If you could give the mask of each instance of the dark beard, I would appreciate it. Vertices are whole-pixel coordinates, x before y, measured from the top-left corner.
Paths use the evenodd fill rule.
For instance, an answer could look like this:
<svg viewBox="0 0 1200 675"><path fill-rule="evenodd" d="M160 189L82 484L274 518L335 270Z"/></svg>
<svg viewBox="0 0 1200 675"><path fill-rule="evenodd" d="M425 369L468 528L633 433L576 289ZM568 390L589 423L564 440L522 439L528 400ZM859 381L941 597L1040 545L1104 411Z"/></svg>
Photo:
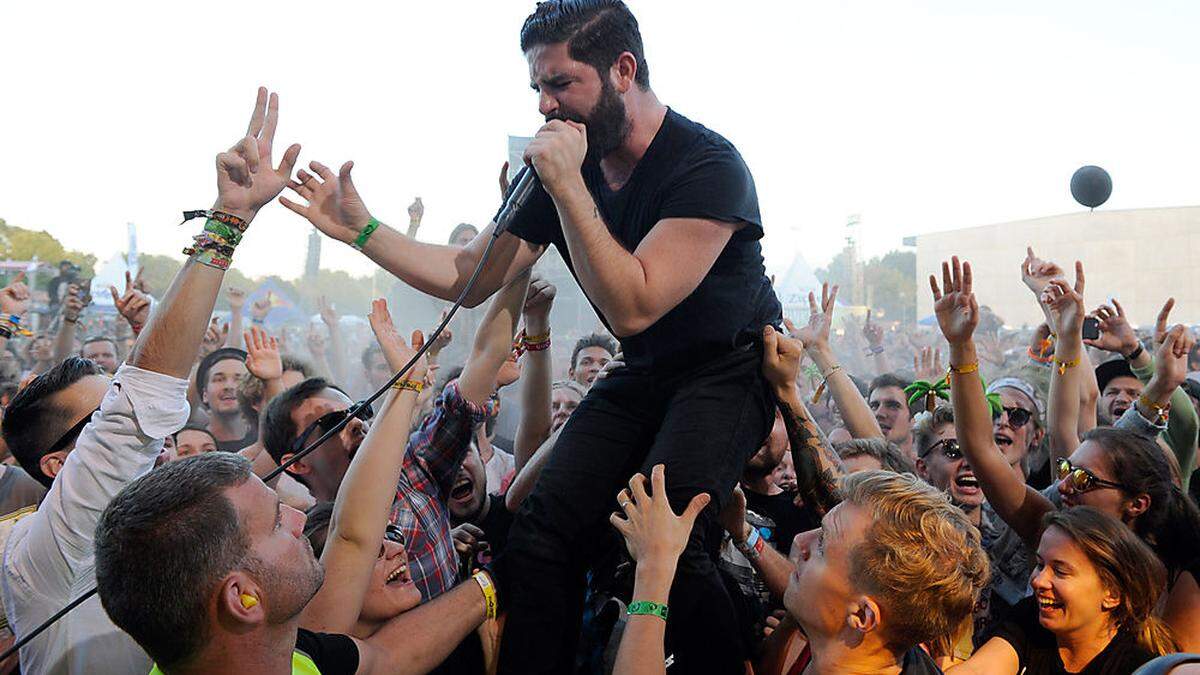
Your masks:
<svg viewBox="0 0 1200 675"><path fill-rule="evenodd" d="M626 139L630 131L624 103L609 80L602 78L602 88L599 99L587 117L568 113L560 113L547 117L547 121L558 119L574 121L586 125L588 149L585 161L597 161L618 148Z"/></svg>

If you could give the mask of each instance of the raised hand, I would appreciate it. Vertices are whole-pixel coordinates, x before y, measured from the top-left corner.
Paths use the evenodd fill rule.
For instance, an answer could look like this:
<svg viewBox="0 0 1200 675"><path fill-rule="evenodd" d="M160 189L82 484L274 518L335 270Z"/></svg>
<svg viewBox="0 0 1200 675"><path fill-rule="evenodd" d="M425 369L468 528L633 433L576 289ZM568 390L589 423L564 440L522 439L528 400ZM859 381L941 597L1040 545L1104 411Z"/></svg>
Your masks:
<svg viewBox="0 0 1200 675"><path fill-rule="evenodd" d="M91 302L91 295L85 295L80 287L74 284L69 284L67 293L63 299L62 306L62 312L64 319L70 322L76 322L79 318L83 311Z"/></svg>
<svg viewBox="0 0 1200 675"><path fill-rule="evenodd" d="M804 347L800 341L789 338L776 332L772 326L768 325L763 330L764 351L762 368L765 378L777 389L793 388L800 374L800 365Z"/></svg>
<svg viewBox="0 0 1200 675"><path fill-rule="evenodd" d="M144 279L145 267L139 267L138 272L132 283L132 287L137 290L148 295L150 294L149 285Z"/></svg>
<svg viewBox="0 0 1200 675"><path fill-rule="evenodd" d="M275 380L282 377L283 371L281 356L277 339L268 335L265 330L257 326L252 326L249 331L242 333L247 349L246 368L250 374L264 381Z"/></svg>
<svg viewBox="0 0 1200 675"><path fill-rule="evenodd" d="M952 344L965 342L971 339L979 321L979 306L972 290L973 279L970 263L960 263L958 256L953 256L950 263L942 262L943 287L939 289L936 277L930 274L929 280L934 300L934 308L940 328L945 338Z"/></svg>
<svg viewBox="0 0 1200 675"><path fill-rule="evenodd" d="M265 297L255 300L251 305L251 316L253 322L260 323L264 322L271 309L271 293L269 290Z"/></svg>
<svg viewBox="0 0 1200 675"><path fill-rule="evenodd" d="M818 307L813 292L808 293L810 313L807 325L796 329L789 321L786 325L792 338L799 340L805 349L829 349L829 338L835 303L839 288L836 284L831 290L828 283L822 283L822 304Z"/></svg>
<svg viewBox="0 0 1200 675"><path fill-rule="evenodd" d="M291 175L300 151L300 145L294 143L286 150L278 167L272 167L272 147L278 119L279 104L277 93L268 94L266 87L259 87L255 108L245 136L229 150L218 155L216 159L218 196L214 208L236 215L248 221L252 219L261 208L280 194Z"/></svg>
<svg viewBox="0 0 1200 675"><path fill-rule="evenodd" d="M226 289L226 298L230 307L231 313L236 314L240 313L245 305L246 297L246 291L235 287L230 287Z"/></svg>
<svg viewBox="0 0 1200 675"><path fill-rule="evenodd" d="M201 358L211 353L225 344L228 333L229 326L226 322L223 326L219 317L213 316L203 338L200 347L199 353Z"/></svg>
<svg viewBox="0 0 1200 675"><path fill-rule="evenodd" d="M1167 399L1173 390L1182 384L1188 375L1188 354L1197 342L1186 326L1179 324L1165 332L1163 341L1157 350L1155 360L1155 378L1159 380L1167 393Z"/></svg>
<svg viewBox="0 0 1200 675"><path fill-rule="evenodd" d="M310 324L308 332L306 336L306 341L310 354L318 359L327 354L327 344L325 336L316 326Z"/></svg>
<svg viewBox="0 0 1200 675"><path fill-rule="evenodd" d="M470 523L464 523L451 530L451 536L455 550L463 560L473 560L479 552L490 551L490 545L486 540L486 533L476 526Z"/></svg>
<svg viewBox="0 0 1200 675"><path fill-rule="evenodd" d="M676 515L671 508L666 493L664 466L660 464L653 467L651 480L653 495L648 494L645 489L646 477L641 474L635 474L629 483L629 487L618 494L617 501L625 517L620 517L616 512L610 516L610 522L624 537L631 556L641 565L658 565L674 567L687 544L695 519L711 500L707 492L695 495L682 514Z"/></svg>
<svg viewBox="0 0 1200 675"><path fill-rule="evenodd" d="M1065 278L1065 271L1055 263L1042 260L1035 255L1031 247L1027 247L1027 257L1022 263L1021 274L1023 282L1038 298L1051 280L1057 278Z"/></svg>
<svg viewBox="0 0 1200 675"><path fill-rule="evenodd" d="M453 332L449 324L437 335L427 353L431 356L438 354L453 341ZM445 321L448 314L448 309L443 309L440 315L438 325Z"/></svg>
<svg viewBox="0 0 1200 675"><path fill-rule="evenodd" d="M1084 343L1095 348L1127 356L1135 351L1140 343L1126 316L1124 309L1117 300L1113 299L1111 304L1101 304L1092 314L1097 320L1101 333L1098 339L1085 339Z"/></svg>
<svg viewBox="0 0 1200 675"><path fill-rule="evenodd" d="M21 271L4 287L0 291L0 313L21 317L27 312L31 301L31 295L28 287L24 282L25 272Z"/></svg>
<svg viewBox="0 0 1200 675"><path fill-rule="evenodd" d="M126 320L135 331L140 331L149 319L151 305L150 296L137 288L137 280L131 278L130 272L126 271L125 276L126 283L124 293L119 295L114 285L109 287L115 307L120 315Z"/></svg>
<svg viewBox="0 0 1200 675"><path fill-rule="evenodd" d="M502 166L499 176L499 184L501 195L501 201L506 200L510 184L508 177L509 166L509 162L505 161Z"/></svg>
<svg viewBox="0 0 1200 675"><path fill-rule="evenodd" d="M385 299L375 299L372 303L372 308L368 318L369 323L388 365L394 372L403 367L424 344L424 337L421 331L413 331L410 342L405 341L394 325ZM412 380L421 381L425 376L428 366L426 356L422 355L405 374L401 376L401 380Z"/></svg>
<svg viewBox="0 0 1200 675"><path fill-rule="evenodd" d="M868 309L866 320L862 328L862 335L872 350L882 349L885 335L883 327L878 324L871 321L872 314L872 310Z"/></svg>
<svg viewBox="0 0 1200 675"><path fill-rule="evenodd" d="M1175 299L1172 297L1167 300L1157 316L1154 337L1154 345L1157 347L1162 345L1167 336L1169 315L1175 304Z"/></svg>
<svg viewBox="0 0 1200 675"><path fill-rule="evenodd" d="M314 175L302 169L298 171L296 179L287 183L288 187L307 202L304 206L281 196L279 201L289 209L305 218L325 235L345 243L353 242L371 217L351 178L352 160L343 164L336 176L324 165L314 161L309 166Z"/></svg>
<svg viewBox="0 0 1200 675"><path fill-rule="evenodd" d="M424 214L424 206L420 197L416 197L413 203L409 205L407 210L411 223L420 223Z"/></svg>
<svg viewBox="0 0 1200 675"><path fill-rule="evenodd" d="M527 322L532 318L548 321L549 316L557 290L553 284L536 273L531 280L522 310Z"/></svg>
<svg viewBox="0 0 1200 675"><path fill-rule="evenodd" d="M913 362L916 379L934 383L939 380L945 375L946 371L941 362L940 348L922 347L918 354L914 354Z"/></svg>
<svg viewBox="0 0 1200 675"><path fill-rule="evenodd" d="M329 303L326 297L322 295L318 299L318 307L320 316L322 320L329 329L333 330L337 328L339 321L338 315L333 305Z"/></svg>
<svg viewBox="0 0 1200 675"><path fill-rule="evenodd" d="M1052 279L1042 293L1040 301L1048 309L1055 333L1058 337L1080 335L1082 331L1082 321L1084 316L1083 301L1083 293L1085 286L1084 270L1081 263L1076 261L1076 280L1074 286L1069 285L1065 279L1060 278Z"/></svg>
<svg viewBox="0 0 1200 675"><path fill-rule="evenodd" d="M732 497L721 511L718 518L721 525L733 538L739 544L745 541L748 529L746 520L747 512L747 501L743 490L740 485L734 485Z"/></svg>

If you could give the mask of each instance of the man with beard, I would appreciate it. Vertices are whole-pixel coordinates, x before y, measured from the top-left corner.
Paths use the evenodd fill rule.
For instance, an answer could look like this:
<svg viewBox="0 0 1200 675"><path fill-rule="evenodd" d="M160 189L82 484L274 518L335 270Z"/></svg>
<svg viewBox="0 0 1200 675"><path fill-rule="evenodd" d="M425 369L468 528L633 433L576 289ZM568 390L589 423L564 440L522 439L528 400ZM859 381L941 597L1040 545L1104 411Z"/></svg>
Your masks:
<svg viewBox="0 0 1200 675"><path fill-rule="evenodd" d="M611 540L605 519L614 507L612 494L638 470L665 463L669 499L680 509L701 491L713 496L682 556L672 594L672 629L668 640L678 671L743 672L731 600L715 568L715 516L730 497L748 454L759 447L771 427L773 401L759 369L762 326L781 322L781 307L766 276L759 241L763 235L753 178L738 152L727 140L662 104L651 88L638 23L621 0L565 0L541 3L521 28L521 42L541 114L548 120L526 149L525 160L537 171L542 187L499 238L466 301L472 307L532 264L553 243L610 331L620 339L625 365L596 383L561 433L560 442L519 514L497 569L512 598L500 657L500 673L568 672L573 666L588 561ZM326 234L353 246L413 287L449 301L463 291L493 233L493 224L463 248L416 242L373 218L351 180L352 161L336 173L315 161L289 185L308 204L282 201Z"/></svg>
<svg viewBox="0 0 1200 675"><path fill-rule="evenodd" d="M247 375L245 350L231 347L222 347L205 356L200 362L196 371L196 385L200 402L208 414L208 428L218 443L218 450L236 452L252 444L257 439L254 427L244 416L237 399L237 392L240 384Z"/></svg>

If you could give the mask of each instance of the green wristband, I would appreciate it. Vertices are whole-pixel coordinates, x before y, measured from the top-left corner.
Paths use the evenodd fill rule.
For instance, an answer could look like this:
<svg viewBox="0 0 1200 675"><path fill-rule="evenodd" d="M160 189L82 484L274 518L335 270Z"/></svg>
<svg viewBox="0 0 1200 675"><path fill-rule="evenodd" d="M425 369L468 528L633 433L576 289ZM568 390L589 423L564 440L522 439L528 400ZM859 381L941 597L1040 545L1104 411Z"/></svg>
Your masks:
<svg viewBox="0 0 1200 675"><path fill-rule="evenodd" d="M627 611L627 615L631 616L640 615L650 615L657 616L666 621L668 617L668 609L667 605L648 601L635 601L629 604Z"/></svg>
<svg viewBox="0 0 1200 675"><path fill-rule="evenodd" d="M367 224L357 237L351 244L354 249L362 251L367 242L370 237L381 224L376 218L370 217Z"/></svg>

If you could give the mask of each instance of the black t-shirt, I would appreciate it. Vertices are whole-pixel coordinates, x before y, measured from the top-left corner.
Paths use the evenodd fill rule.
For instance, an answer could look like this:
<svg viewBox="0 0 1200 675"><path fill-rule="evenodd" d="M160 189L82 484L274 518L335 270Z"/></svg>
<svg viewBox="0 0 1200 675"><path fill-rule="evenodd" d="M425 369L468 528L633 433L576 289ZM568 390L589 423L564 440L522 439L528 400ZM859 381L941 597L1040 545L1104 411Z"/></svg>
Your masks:
<svg viewBox="0 0 1200 675"><path fill-rule="evenodd" d="M1053 633L1041 626L1037 617L1038 609L1035 597L1029 597L1018 603L1007 620L993 630L987 638L1000 638L1008 642L1019 656L1021 672L1027 675L1127 675L1155 656L1137 645L1135 637L1124 630L1119 632L1105 648L1091 660L1085 668L1072 674L1066 670L1061 660Z"/></svg>
<svg viewBox="0 0 1200 675"><path fill-rule="evenodd" d="M317 633L302 629L298 629L295 651L308 657L315 664L322 675L355 675L359 665L359 654L357 646L349 636L341 634Z"/></svg>
<svg viewBox="0 0 1200 675"><path fill-rule="evenodd" d="M514 520L514 514L508 510L503 496L495 494L488 494L489 505L487 515L476 525L484 532L485 538L489 545L490 553L492 559L500 554L505 548L509 531Z"/></svg>
<svg viewBox="0 0 1200 675"><path fill-rule="evenodd" d="M668 218L695 218L742 224L693 293L643 332L620 340L625 363L630 368L674 373L725 354L757 337L763 325L781 322L781 308L765 272L760 243L763 232L753 178L735 147L721 136L669 109L662 125L625 185L615 193L609 188L596 159L584 162L582 176L610 232L626 248L632 252L660 220ZM554 245L578 280L554 204L548 194L539 187L516 217L509 231L522 239L539 245ZM596 309L607 326L609 321Z"/></svg>
<svg viewBox="0 0 1200 675"><path fill-rule="evenodd" d="M768 532L766 528L760 527L760 535L778 551L786 556L790 553L790 548L796 535L819 526L819 521L806 509L798 508L794 502L794 494L785 492L775 495L764 495L744 488L748 510L772 520L775 526Z"/></svg>

